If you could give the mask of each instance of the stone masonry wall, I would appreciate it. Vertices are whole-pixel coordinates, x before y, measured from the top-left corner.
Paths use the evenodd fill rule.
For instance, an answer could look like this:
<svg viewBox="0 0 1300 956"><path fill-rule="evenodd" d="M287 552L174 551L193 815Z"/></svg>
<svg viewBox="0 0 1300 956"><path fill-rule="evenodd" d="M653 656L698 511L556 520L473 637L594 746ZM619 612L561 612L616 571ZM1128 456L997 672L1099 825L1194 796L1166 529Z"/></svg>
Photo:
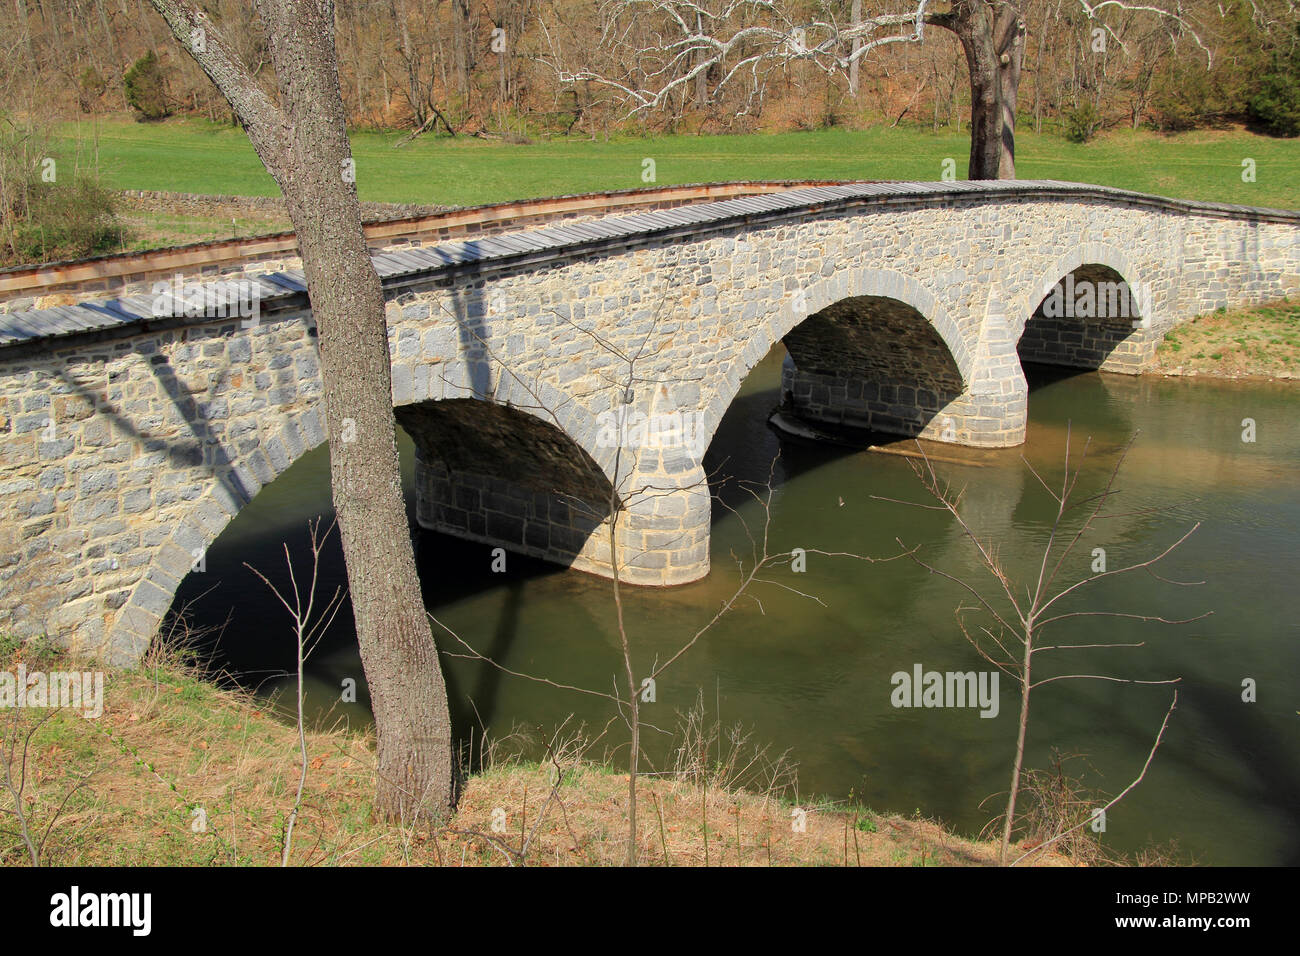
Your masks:
<svg viewBox="0 0 1300 956"><path fill-rule="evenodd" d="M116 635L110 658L119 663L137 659L170 603L176 588L227 522L257 491L325 437L323 416L315 409L321 389L314 329L302 313L236 333L235 323L212 324L59 351L4 367L0 389L0 628L23 636L46 633L87 650L101 649Z"/></svg>

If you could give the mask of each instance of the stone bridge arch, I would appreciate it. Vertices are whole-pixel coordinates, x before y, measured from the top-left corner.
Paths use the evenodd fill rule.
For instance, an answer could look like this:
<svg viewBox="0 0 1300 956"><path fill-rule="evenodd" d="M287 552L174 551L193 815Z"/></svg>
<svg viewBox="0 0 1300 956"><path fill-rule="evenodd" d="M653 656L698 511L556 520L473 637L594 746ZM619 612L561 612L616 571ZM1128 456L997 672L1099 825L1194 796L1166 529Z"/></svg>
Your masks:
<svg viewBox="0 0 1300 956"><path fill-rule="evenodd" d="M418 358L407 365L411 386L396 382L402 363L395 363L396 414L415 443L417 521L423 527L609 577L616 559L621 580L652 585L682 583L708 574L708 487L689 462L651 448L628 448L616 410L596 414L570 394L544 380L523 377L496 363L461 359L432 366ZM612 557L609 531L612 509L619 511Z"/></svg>
<svg viewBox="0 0 1300 956"><path fill-rule="evenodd" d="M600 420L584 405L562 389L545 380L513 373L498 362L477 361L462 356L434 363L424 356L398 356L393 359L393 392L395 409L436 401L468 399L511 408L536 418L562 432L597 465L611 483L617 484L627 472L627 466L618 462L618 449L601 440Z"/></svg>
<svg viewBox="0 0 1300 956"><path fill-rule="evenodd" d="M1169 324L1155 274L1123 250L1106 242L1088 241L1079 244L1046 265L1037 282L1017 301L1011 313L1017 323L1017 352L1023 361L1136 374L1150 361ZM1095 290L1115 282L1122 283L1130 301L1122 317L1073 314L1070 291L1077 285L1090 284ZM1070 315L1047 315L1044 307L1059 285L1063 287L1058 302L1065 302ZM1136 313L1141 320L1133 320L1131 313Z"/></svg>
<svg viewBox="0 0 1300 956"><path fill-rule="evenodd" d="M1014 443L1023 437L1023 394L1002 388L997 371L978 360L982 343L970 341L943 298L919 279L891 269L862 267L824 275L788 296L741 345L741 371L724 382L706 412L705 431L710 440L748 372L779 341L785 341L789 353L783 370L782 397L798 417L817 422L844 424L941 441L997 447ZM816 368L806 359L802 369L799 357L846 347L834 340L855 310L862 319L856 356L847 355L838 370L830 356ZM863 367L861 349L872 346L873 335L886 360L901 360L910 347L909 367L892 376L878 361L872 369ZM973 384L989 380L998 388L980 393ZM899 343L899 333L914 336L909 343Z"/></svg>
<svg viewBox="0 0 1300 956"><path fill-rule="evenodd" d="M732 376L719 387L716 400L710 403L705 413L703 430L709 442L714 436L723 416L739 391L748 372L795 329L837 303L851 299L876 298L896 301L916 312L931 326L947 348L961 376L963 385L968 385L973 367L972 354L960 327L932 292L916 279L893 270L873 268L853 268L821 278L801 289L802 295L787 296L769 315L767 322L756 323L750 336L737 344L742 358L742 371Z"/></svg>

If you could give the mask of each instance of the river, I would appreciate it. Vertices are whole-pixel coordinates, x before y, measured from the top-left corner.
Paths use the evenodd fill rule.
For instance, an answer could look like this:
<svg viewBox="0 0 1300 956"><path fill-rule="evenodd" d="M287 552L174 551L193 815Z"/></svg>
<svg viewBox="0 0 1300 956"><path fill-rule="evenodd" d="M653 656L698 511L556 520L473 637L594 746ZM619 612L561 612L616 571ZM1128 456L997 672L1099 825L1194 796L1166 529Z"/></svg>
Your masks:
<svg viewBox="0 0 1300 956"><path fill-rule="evenodd" d="M1096 488L1134 434L1111 517L1081 544L1061 580L1088 578L1100 547L1111 569L1155 556L1198 522L1200 528L1158 567L1161 580L1141 573L1089 587L1067 610L1113 610L1176 619L1213 614L1181 626L1088 616L1059 624L1049 644L1145 643L1141 646L1039 654L1039 675L1102 674L1175 685L1061 679L1035 689L1025 766L1047 768L1054 749L1087 756L1070 763L1089 785L1117 794L1140 772L1176 688L1177 709L1143 783L1107 815L1105 842L1123 852L1176 840L1182 858L1206 864L1300 864L1300 559L1300 428L1293 386L1132 377L1031 369L1028 440L1017 449L981 453L935 446L938 474L962 488L970 524L997 547L1013 579L1032 584L1056 507L1025 461L1051 484L1059 483L1068 427L1075 457L1090 443L1081 487ZM994 817L1007 782L1015 745L1018 689L1003 677L997 717L982 718L977 708L895 708L891 676L898 672L991 670L961 635L954 613L965 592L906 559L877 563L820 556L816 550L889 558L902 542L934 566L983 589L993 584L950 515L881 499L928 502L907 457L781 442L765 422L777 400L782 345L750 374L714 439L705 464L733 512L715 503L711 575L701 582L667 590L625 589L631 641L641 670L665 659L709 618L738 582L735 559L751 555L745 527L761 527L765 513L738 483L772 479L771 550L807 549L806 572L778 568L657 682L655 703L643 705L644 718L667 731L701 697L709 713L796 762L800 794L859 801L879 811L920 812L970 834ZM492 573L488 547L420 531L418 557L427 607L466 642L510 669L605 691L621 671L610 582L510 555L506 574ZM294 648L286 614L245 562L284 580L282 542L305 562L308 519L330 510L328 452L323 447L301 458L230 523L176 597L198 626L223 628L204 645L208 660L266 696L285 690ZM444 657L454 720L462 734L547 733L569 715L599 730L612 715L610 702L520 679L464 657ZM309 661L308 701L313 713L366 723L364 682L350 616L344 613ZM345 580L336 536L324 556L322 587L327 593ZM670 750L669 737L651 732L647 754L660 765ZM340 686L349 677L361 685L358 704L340 704ZM408 501L412 476L411 443L401 436ZM1254 420L1254 441L1242 440L1246 418ZM1247 679L1255 683L1255 701L1242 700ZM463 649L441 634L443 653Z"/></svg>

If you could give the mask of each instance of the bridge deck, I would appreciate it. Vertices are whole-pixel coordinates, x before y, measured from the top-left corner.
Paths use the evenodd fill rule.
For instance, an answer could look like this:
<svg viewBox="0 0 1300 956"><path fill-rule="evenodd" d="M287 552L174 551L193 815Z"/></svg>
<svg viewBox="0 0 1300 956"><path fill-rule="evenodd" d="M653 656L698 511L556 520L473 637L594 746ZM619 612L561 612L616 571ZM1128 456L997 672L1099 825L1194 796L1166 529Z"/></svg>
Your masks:
<svg viewBox="0 0 1300 956"><path fill-rule="evenodd" d="M976 195L995 201L1021 199L1074 202L1090 200L1110 204L1140 206L1176 213L1270 222L1300 223L1300 212L1165 198L1093 185L1045 181L999 181L848 183L801 188L642 213L621 215L421 248L377 252L372 258L384 286L390 289L465 269L495 268L600 250L634 241L697 234L740 224L758 224L815 211L874 206L885 208L899 201L944 201ZM240 315L240 304L253 294L260 310L269 311L305 305L305 278L301 269L240 276L238 285L227 279L204 279L208 308L200 315L169 293L160 297L132 296L0 315L0 349L40 346L46 341L73 337L124 334L140 328L208 321L213 317Z"/></svg>

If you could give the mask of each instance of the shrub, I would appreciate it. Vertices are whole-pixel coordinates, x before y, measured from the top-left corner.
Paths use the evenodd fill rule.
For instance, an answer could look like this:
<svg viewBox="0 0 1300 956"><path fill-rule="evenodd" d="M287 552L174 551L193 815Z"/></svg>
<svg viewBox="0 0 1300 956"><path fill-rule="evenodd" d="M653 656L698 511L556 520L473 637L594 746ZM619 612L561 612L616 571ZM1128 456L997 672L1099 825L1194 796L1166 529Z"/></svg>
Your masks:
<svg viewBox="0 0 1300 956"><path fill-rule="evenodd" d="M1102 120L1099 112L1093 104L1086 103L1066 113L1065 119L1065 134L1067 139L1076 143L1084 143L1090 141L1100 128Z"/></svg>
<svg viewBox="0 0 1300 956"><path fill-rule="evenodd" d="M129 68L124 77L124 91L128 105L138 113L141 120L150 121L162 119L171 114L163 68L154 51L150 50L140 58Z"/></svg>
<svg viewBox="0 0 1300 956"><path fill-rule="evenodd" d="M76 89L79 107L84 112L92 112L96 104L106 91L108 85L105 80L93 66L87 66L79 76Z"/></svg>
<svg viewBox="0 0 1300 956"><path fill-rule="evenodd" d="M41 262L65 258L81 258L110 250L118 243L119 231L112 194L91 177L83 176L68 184L34 183L28 197L27 214L14 230L13 251L18 260L24 262Z"/></svg>

